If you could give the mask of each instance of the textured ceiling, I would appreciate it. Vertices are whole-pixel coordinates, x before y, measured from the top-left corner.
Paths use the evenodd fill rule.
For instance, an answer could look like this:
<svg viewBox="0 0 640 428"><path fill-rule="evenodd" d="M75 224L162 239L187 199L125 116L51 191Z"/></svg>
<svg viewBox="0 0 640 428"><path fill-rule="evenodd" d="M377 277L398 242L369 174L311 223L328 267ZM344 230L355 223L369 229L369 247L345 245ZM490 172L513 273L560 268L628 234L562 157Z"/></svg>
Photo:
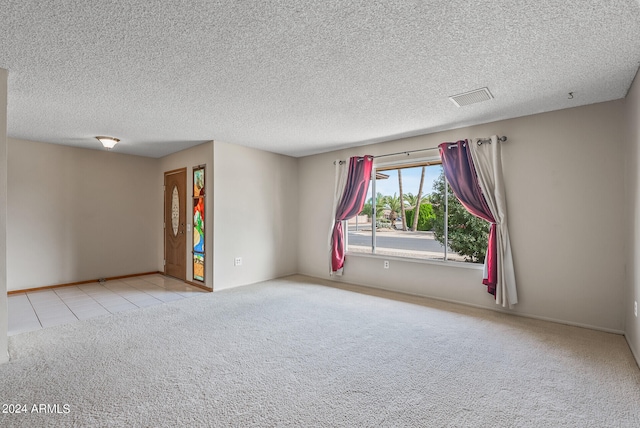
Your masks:
<svg viewBox="0 0 640 428"><path fill-rule="evenodd" d="M623 98L640 64L640 2L636 0L553 0L337 1L278 0L265 2L196 0L155 2L147 0L0 0L0 68L9 69L8 133L10 137L99 149L95 135L111 135L122 139L115 152L157 157L212 139L297 156L575 106ZM487 86L495 99L458 108L447 97Z"/></svg>

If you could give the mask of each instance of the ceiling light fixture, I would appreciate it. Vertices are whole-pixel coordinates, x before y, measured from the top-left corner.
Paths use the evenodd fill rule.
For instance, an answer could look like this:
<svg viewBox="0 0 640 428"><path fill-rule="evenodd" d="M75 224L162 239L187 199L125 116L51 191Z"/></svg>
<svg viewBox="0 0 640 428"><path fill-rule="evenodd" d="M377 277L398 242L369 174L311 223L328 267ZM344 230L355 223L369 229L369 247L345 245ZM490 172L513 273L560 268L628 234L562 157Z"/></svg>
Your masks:
<svg viewBox="0 0 640 428"><path fill-rule="evenodd" d="M111 149L121 140L118 139L113 137L103 136L97 136L96 139L97 139L102 143L104 147L110 150Z"/></svg>

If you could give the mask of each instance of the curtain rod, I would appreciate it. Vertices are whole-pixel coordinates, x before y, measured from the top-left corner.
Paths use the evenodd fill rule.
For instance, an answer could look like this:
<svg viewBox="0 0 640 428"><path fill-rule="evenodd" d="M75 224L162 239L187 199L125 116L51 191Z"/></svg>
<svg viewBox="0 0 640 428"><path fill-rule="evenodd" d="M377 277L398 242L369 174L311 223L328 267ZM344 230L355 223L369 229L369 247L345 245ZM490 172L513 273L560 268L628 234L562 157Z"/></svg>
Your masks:
<svg viewBox="0 0 640 428"><path fill-rule="evenodd" d="M391 156L402 155L402 154L409 155L413 153L437 149L440 147L437 146L428 148L393 153L374 156L372 158L379 158ZM482 145L484 143L491 143L491 138L484 138L477 141L478 145ZM496 138L498 141L503 142L507 141L507 136L500 136ZM342 165L347 161L341 160L340 163ZM335 160L334 163L335 165Z"/></svg>
<svg viewBox="0 0 640 428"><path fill-rule="evenodd" d="M437 146L433 147L422 149L401 152L386 154L375 156L372 157L377 158L399 155L404 154L408 155L412 153L431 150L437 149L440 147ZM482 145L484 143L491 143L491 139L489 138L485 138L483 139L479 139L478 141L478 145ZM507 141L507 137L505 136L501 136L503 137L498 137L498 141L502 142Z"/></svg>

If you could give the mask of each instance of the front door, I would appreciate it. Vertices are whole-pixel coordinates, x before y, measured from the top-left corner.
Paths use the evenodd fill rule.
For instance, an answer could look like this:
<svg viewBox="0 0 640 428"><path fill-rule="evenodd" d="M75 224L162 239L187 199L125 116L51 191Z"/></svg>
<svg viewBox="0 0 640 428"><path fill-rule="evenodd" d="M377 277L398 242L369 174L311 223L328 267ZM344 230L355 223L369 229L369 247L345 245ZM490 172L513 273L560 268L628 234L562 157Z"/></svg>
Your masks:
<svg viewBox="0 0 640 428"><path fill-rule="evenodd" d="M186 182L186 168L165 172L164 177L164 185L165 189L164 200L164 238L165 260L165 274L182 280L186 280Z"/></svg>

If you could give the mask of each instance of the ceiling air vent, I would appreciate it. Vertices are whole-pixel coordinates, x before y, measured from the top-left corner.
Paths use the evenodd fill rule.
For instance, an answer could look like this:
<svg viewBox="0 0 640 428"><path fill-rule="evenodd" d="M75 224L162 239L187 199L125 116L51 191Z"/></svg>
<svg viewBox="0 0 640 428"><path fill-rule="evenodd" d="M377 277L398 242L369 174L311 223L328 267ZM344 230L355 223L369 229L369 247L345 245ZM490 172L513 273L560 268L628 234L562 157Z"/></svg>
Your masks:
<svg viewBox="0 0 640 428"><path fill-rule="evenodd" d="M456 106L460 107L484 101L487 101L493 98L487 87L479 89L449 97L449 98Z"/></svg>

